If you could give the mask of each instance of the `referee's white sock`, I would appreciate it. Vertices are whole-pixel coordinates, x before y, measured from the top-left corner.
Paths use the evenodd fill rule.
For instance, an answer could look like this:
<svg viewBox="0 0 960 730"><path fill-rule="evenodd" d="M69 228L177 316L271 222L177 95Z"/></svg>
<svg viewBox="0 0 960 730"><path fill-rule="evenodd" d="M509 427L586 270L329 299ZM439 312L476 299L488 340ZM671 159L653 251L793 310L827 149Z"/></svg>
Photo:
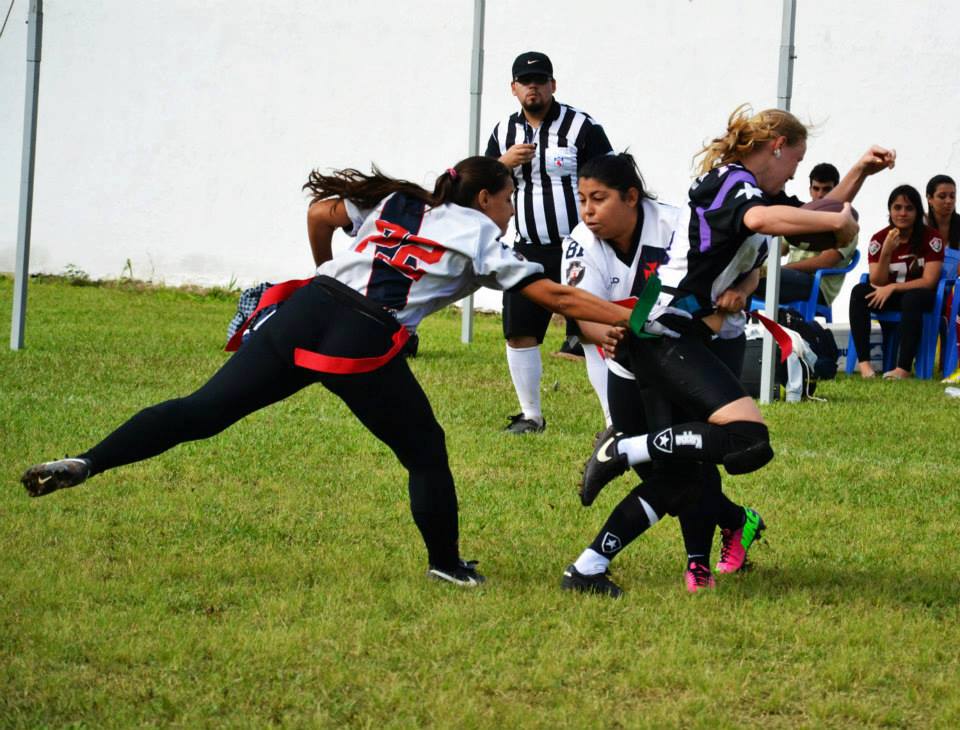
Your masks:
<svg viewBox="0 0 960 730"><path fill-rule="evenodd" d="M617 445L618 453L627 457L628 462L631 466L652 461L649 451L648 444L648 435L643 435L622 439Z"/></svg>
<svg viewBox="0 0 960 730"><path fill-rule="evenodd" d="M540 389L542 373L542 364L539 346L523 348L514 348L507 344L506 351L508 367L524 417L542 423L543 419L541 408Z"/></svg>
<svg viewBox="0 0 960 730"><path fill-rule="evenodd" d="M594 575L604 573L607 569L611 561L604 556L590 548L586 548L577 559L574 563L574 566L581 575Z"/></svg>

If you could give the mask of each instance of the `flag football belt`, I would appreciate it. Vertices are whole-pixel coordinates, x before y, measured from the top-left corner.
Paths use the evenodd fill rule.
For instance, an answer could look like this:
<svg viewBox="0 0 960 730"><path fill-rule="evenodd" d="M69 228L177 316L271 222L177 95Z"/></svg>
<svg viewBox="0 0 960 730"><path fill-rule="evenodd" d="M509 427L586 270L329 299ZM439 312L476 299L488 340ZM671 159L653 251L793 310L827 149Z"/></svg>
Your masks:
<svg viewBox="0 0 960 730"><path fill-rule="evenodd" d="M385 365L401 352L410 336L409 331L403 326L386 310L352 288L333 278L326 276L318 276L312 278L288 281L276 285L265 291L256 309L228 343L225 349L230 352L238 349L242 341L242 334L263 309L284 302L297 290L312 283L322 289L331 299L384 328L390 335L388 348L380 354L364 357L354 357L343 355L332 355L298 347L294 349L294 364L314 371L336 374L351 374L371 372Z"/></svg>

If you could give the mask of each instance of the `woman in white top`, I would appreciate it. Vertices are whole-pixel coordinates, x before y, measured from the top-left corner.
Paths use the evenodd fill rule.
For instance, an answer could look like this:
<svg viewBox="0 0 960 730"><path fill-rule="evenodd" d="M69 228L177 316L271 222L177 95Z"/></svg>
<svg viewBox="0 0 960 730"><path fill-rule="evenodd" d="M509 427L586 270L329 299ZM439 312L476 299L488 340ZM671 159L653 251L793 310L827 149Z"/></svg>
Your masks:
<svg viewBox="0 0 960 730"><path fill-rule="evenodd" d="M319 266L315 278L282 284L265 292L248 328L255 329L242 346L196 393L143 409L93 448L74 456L28 468L21 480L32 497L77 485L102 471L151 457L185 441L209 438L248 414L318 382L343 399L364 425L391 448L408 471L412 514L426 544L430 577L462 585L476 585L484 579L459 555L457 501L442 430L425 395L400 353L412 329L424 316L484 286L519 291L542 306L571 317L610 324L625 323L629 310L544 278L541 266L524 260L498 240L513 215L511 172L495 159L472 156L438 177L433 193L409 182L345 169L326 176L315 172L306 185L314 195L309 214L310 240ZM331 238L338 227L356 236L351 248L336 257L331 256Z"/></svg>

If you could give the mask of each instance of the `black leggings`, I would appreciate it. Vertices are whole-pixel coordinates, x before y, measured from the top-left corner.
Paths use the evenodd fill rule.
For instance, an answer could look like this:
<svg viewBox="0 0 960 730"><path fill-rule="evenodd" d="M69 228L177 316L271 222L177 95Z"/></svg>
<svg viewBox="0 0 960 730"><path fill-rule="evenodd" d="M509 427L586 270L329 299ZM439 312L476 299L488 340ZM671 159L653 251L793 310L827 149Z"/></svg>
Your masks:
<svg viewBox="0 0 960 730"><path fill-rule="evenodd" d="M700 555L708 561L715 527L737 529L742 523L743 509L723 494L720 473L715 465L691 460L677 461L656 461L638 465L635 469L643 481L634 494L644 499L658 515L669 514L678 516L686 550L689 555ZM610 373L608 380L608 397L613 425L617 430L630 434L650 432L691 418L691 414L664 398L662 389L647 387L640 381L631 381ZM746 339L740 337L730 340L713 340L707 347L730 374L741 372ZM646 518L637 513L639 520Z"/></svg>
<svg viewBox="0 0 960 730"><path fill-rule="evenodd" d="M932 310L936 296L933 289L913 289L892 294L880 310L869 306L865 298L875 289L868 281L855 286L850 295L849 314L851 332L859 362L869 361L870 312L884 312L899 311L901 315L900 324L881 322L884 344L894 331L899 332L900 340L897 366L907 371L911 369L918 350L922 334L922 315Z"/></svg>
<svg viewBox="0 0 960 730"><path fill-rule="evenodd" d="M343 351L350 339L365 336L387 338L388 333L371 330L382 326L336 299L314 284L297 291L202 387L188 396L167 401L140 411L81 457L92 460L92 474L155 456L182 442L209 438L254 411L281 400L317 381L340 398L369 430L392 449L409 474L409 494L413 516L427 546L430 564L452 570L458 559L457 499L446 453L444 431L436 420L427 398L403 357L396 357L380 369L360 374L328 374L305 369L292 363L295 347L324 351Z"/></svg>

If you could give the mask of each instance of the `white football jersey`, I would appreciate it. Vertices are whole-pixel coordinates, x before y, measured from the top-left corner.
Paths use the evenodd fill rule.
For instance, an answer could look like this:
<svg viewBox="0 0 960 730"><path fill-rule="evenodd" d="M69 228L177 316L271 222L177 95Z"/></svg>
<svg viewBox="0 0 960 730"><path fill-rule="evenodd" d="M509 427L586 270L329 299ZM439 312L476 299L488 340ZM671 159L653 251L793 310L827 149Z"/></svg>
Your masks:
<svg viewBox="0 0 960 730"><path fill-rule="evenodd" d="M432 208L416 198L396 192L383 200L372 210L363 211L347 200L347 210L354 225L350 234L356 238L350 248L318 267L316 274L335 278L393 312L400 323L412 330L427 315L484 287L506 290L543 277L543 266L526 260L500 241L500 230L493 221L480 211L452 204Z"/></svg>
<svg viewBox="0 0 960 730"><path fill-rule="evenodd" d="M642 282L637 282L638 276L645 280L669 260L671 247L678 229L681 211L677 207L654 200L642 199L643 223L636 249L628 261L610 245L603 242L583 222L579 223L566 239L563 267L563 276L565 283L585 290L602 299L631 306L636 297L634 293L642 287ZM615 374L633 380L633 375L610 358L606 358L607 365Z"/></svg>

